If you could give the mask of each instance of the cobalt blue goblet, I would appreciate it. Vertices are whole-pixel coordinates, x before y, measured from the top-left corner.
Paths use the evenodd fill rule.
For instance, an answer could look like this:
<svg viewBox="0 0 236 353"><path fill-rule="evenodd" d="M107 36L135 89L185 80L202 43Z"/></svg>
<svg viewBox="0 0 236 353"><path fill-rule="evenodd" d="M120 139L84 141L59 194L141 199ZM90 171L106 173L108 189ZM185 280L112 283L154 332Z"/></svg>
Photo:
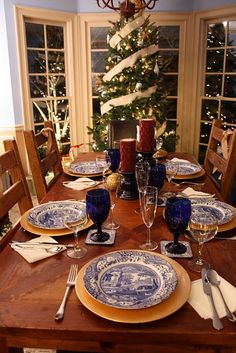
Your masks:
<svg viewBox="0 0 236 353"><path fill-rule="evenodd" d="M108 190L104 189L92 189L94 190L89 190L86 194L86 206L87 212L90 217L94 223L96 225L97 229L94 233L92 233L90 237L92 241L97 242L104 242L108 240L110 236L107 232L102 231L102 225L108 216L110 209L110 196Z"/></svg>
<svg viewBox="0 0 236 353"><path fill-rule="evenodd" d="M109 148L111 149L107 149L107 153L110 158L111 162L111 164L110 169L111 169L113 173L117 171L119 167L120 163L120 150L118 149L113 149Z"/></svg>
<svg viewBox="0 0 236 353"><path fill-rule="evenodd" d="M167 201L165 211L165 218L168 226L172 233L174 237L174 241L167 244L165 249L170 253L177 254L181 254L185 253L187 249L185 245L179 242L179 237L182 232L187 228L188 224L191 214L191 202L188 198L174 197L167 198Z"/></svg>
<svg viewBox="0 0 236 353"><path fill-rule="evenodd" d="M149 185L156 187L158 191L158 196L161 189L163 187L166 176L166 168L164 164L161 163L157 163L151 168L149 180ZM163 201L159 196L157 199L157 205L161 205L163 202Z"/></svg>

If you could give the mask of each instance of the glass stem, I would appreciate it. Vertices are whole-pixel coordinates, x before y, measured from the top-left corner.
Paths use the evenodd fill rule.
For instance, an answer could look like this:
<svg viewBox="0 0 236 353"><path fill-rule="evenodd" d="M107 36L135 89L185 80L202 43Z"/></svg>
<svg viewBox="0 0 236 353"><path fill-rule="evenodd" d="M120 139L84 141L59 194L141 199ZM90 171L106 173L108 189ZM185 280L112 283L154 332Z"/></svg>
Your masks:
<svg viewBox="0 0 236 353"><path fill-rule="evenodd" d="M80 248L78 238L78 233L76 232L74 232L74 251L79 251Z"/></svg>
<svg viewBox="0 0 236 353"><path fill-rule="evenodd" d="M147 244L150 244L151 240L150 231L150 227L147 227Z"/></svg>
<svg viewBox="0 0 236 353"><path fill-rule="evenodd" d="M98 237L101 237L102 235L102 224L97 224L97 233Z"/></svg>
<svg viewBox="0 0 236 353"><path fill-rule="evenodd" d="M202 252L203 244L205 243L199 243L198 250L198 260L201 264L202 262Z"/></svg>
<svg viewBox="0 0 236 353"><path fill-rule="evenodd" d="M174 242L173 242L176 247L178 245L179 233L175 232L174 235Z"/></svg>

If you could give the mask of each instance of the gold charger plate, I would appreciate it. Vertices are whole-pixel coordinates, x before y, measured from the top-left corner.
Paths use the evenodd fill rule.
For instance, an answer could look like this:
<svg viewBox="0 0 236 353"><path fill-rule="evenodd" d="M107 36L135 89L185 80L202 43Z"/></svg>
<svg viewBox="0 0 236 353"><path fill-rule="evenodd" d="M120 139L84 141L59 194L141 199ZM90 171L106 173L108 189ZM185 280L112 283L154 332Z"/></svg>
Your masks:
<svg viewBox="0 0 236 353"><path fill-rule="evenodd" d="M185 180L190 179L198 178L204 175L205 175L205 170L202 168L199 172L192 174L182 175L178 175L178 174L172 179L187 179Z"/></svg>
<svg viewBox="0 0 236 353"><path fill-rule="evenodd" d="M142 309L119 309L108 306L97 301L91 296L87 292L84 286L83 278L86 269L92 260L81 268L76 279L75 289L78 297L82 304L93 313L101 317L112 321L124 323L142 323L154 321L165 317L173 313L185 304L189 297L191 285L191 282L187 272L185 270L179 263L161 254L151 252L151 254L161 257L170 263L176 271L178 279L178 283L176 288L169 298L161 303L154 306Z"/></svg>
<svg viewBox="0 0 236 353"><path fill-rule="evenodd" d="M61 229L45 229L36 227L29 223L27 219L28 217L29 211L30 213L32 209L31 209L27 211L21 216L20 222L21 226L27 231L31 232L31 233L43 236L53 236L51 237L57 236L61 236L74 233L70 230L65 228ZM90 218L88 221L81 231L88 228L94 224Z"/></svg>
<svg viewBox="0 0 236 353"><path fill-rule="evenodd" d="M224 224L220 225L219 224L218 231L221 232L222 232L230 230L236 227L236 207L235 210L234 208L235 212L234 216L231 221L228 222ZM216 237L217 239L217 234Z"/></svg>

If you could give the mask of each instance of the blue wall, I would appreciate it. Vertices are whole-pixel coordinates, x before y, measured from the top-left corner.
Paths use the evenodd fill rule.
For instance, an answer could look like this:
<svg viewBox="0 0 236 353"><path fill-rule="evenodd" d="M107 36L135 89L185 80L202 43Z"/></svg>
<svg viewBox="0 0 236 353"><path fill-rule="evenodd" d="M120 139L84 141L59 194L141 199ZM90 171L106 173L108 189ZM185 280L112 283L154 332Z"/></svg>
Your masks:
<svg viewBox="0 0 236 353"><path fill-rule="evenodd" d="M26 6L51 9L60 11L77 13L92 12L102 13L110 11L99 9L95 0L10 0L0 0L0 33L1 63L0 68L1 86L0 117L0 128L5 127L11 127L23 123L21 98L20 89L20 79L18 69L17 44L16 37L14 11L14 5ZM188 12L220 7L227 5L236 4L236 0L160 0L156 3L154 11L181 12Z"/></svg>

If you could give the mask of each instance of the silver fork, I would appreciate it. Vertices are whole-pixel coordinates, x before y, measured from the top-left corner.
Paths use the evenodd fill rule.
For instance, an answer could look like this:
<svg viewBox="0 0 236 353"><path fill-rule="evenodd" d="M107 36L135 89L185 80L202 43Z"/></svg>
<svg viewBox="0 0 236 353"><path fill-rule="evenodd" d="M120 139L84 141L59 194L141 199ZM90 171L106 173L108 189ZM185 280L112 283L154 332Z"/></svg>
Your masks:
<svg viewBox="0 0 236 353"><path fill-rule="evenodd" d="M67 281L66 286L66 290L63 299L59 308L57 312L54 316L54 319L57 320L61 320L64 316L65 307L69 292L70 288L74 286L75 284L76 277L78 272L78 265L74 265L71 265Z"/></svg>

